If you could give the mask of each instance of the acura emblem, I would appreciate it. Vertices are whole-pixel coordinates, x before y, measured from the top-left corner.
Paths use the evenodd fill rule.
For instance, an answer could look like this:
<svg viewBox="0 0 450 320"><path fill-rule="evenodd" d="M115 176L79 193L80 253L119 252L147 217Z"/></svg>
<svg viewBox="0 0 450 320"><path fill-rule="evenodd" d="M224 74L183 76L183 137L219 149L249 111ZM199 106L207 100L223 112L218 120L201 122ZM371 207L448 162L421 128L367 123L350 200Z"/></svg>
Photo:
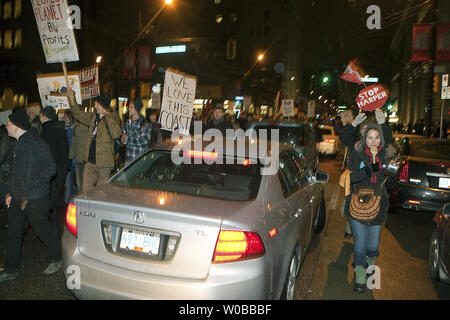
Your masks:
<svg viewBox="0 0 450 320"><path fill-rule="evenodd" d="M144 222L144 213L142 212L136 211L133 216L134 223L135 222L139 224L143 224Z"/></svg>

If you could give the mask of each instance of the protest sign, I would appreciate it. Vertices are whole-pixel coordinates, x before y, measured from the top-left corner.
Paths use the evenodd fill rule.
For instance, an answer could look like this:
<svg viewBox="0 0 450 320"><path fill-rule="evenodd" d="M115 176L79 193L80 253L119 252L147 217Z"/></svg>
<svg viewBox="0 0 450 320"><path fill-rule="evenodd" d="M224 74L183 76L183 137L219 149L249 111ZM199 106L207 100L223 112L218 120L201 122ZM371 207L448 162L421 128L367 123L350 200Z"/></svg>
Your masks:
<svg viewBox="0 0 450 320"><path fill-rule="evenodd" d="M99 71L98 64L94 66L88 67L80 70L79 75L80 84L82 100L86 100L94 98L100 96L99 77Z"/></svg>
<svg viewBox="0 0 450 320"><path fill-rule="evenodd" d="M54 74L45 74L37 76L37 80L39 92L41 98L42 106L52 106L56 109L69 109L70 107L66 95L67 89L64 74L60 73L56 73ZM68 77L70 86L74 92L76 100L78 104L82 104L81 87L80 88L79 73L77 72L69 72Z"/></svg>
<svg viewBox="0 0 450 320"><path fill-rule="evenodd" d="M316 109L316 101L314 100L309 100L307 106L307 118L311 118L315 117L316 113L315 111Z"/></svg>
<svg viewBox="0 0 450 320"><path fill-rule="evenodd" d="M10 115L12 114L12 110L6 110L8 111L0 112L0 124L3 125L7 125L9 116Z"/></svg>
<svg viewBox="0 0 450 320"><path fill-rule="evenodd" d="M158 93L152 92L151 96L152 104L152 109L159 109L161 108L160 93Z"/></svg>
<svg viewBox="0 0 450 320"><path fill-rule="evenodd" d="M292 100L282 100L282 106L283 116L286 117L291 117L295 115L294 110L294 101Z"/></svg>
<svg viewBox="0 0 450 320"><path fill-rule="evenodd" d="M356 101L358 108L368 112L371 112L384 106L389 98L387 93L383 86L379 85L372 85L360 91L357 97Z"/></svg>
<svg viewBox="0 0 450 320"><path fill-rule="evenodd" d="M169 68L166 71L162 104L159 122L161 123L162 129L174 132L177 128L181 135L188 135L189 133L193 112L196 89L197 79L196 77L184 74Z"/></svg>
<svg viewBox="0 0 450 320"><path fill-rule="evenodd" d="M31 0L32 5L44 53L47 63L52 63L78 61L79 57L71 20L71 19L68 13L68 5L67 1L61 0L46 1L38 0Z"/></svg>

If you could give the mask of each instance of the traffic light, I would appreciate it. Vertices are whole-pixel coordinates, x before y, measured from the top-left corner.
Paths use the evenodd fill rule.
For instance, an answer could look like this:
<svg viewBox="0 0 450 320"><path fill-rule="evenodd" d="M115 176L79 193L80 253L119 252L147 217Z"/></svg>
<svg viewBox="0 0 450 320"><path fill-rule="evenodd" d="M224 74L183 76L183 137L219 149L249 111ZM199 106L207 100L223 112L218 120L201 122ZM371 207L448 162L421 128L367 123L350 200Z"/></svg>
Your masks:
<svg viewBox="0 0 450 320"><path fill-rule="evenodd" d="M440 92L439 83L439 75L435 75L433 81L433 91L434 93L438 93Z"/></svg>
<svg viewBox="0 0 450 320"><path fill-rule="evenodd" d="M325 75L322 77L322 83L324 84L328 84L330 80L329 76Z"/></svg>

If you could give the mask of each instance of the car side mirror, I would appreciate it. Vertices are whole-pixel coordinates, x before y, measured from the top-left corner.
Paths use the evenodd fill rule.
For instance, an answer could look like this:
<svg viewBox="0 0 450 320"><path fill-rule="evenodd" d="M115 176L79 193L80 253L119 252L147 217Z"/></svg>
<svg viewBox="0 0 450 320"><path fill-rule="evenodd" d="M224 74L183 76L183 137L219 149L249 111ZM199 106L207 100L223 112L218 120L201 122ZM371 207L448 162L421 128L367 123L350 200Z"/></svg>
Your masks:
<svg viewBox="0 0 450 320"><path fill-rule="evenodd" d="M443 214L448 215L450 215L450 203L448 203L444 205L443 210L442 209Z"/></svg>
<svg viewBox="0 0 450 320"><path fill-rule="evenodd" d="M317 171L315 175L315 178L317 182L321 182L326 183L329 181L329 174L327 173Z"/></svg>

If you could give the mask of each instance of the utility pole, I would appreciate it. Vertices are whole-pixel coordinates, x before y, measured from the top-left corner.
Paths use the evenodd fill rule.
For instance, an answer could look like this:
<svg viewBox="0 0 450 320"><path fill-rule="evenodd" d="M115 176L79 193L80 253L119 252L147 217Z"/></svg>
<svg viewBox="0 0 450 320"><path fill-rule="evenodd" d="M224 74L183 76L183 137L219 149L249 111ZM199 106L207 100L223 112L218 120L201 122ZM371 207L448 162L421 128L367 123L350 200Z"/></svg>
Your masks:
<svg viewBox="0 0 450 320"><path fill-rule="evenodd" d="M437 15L439 0L433 0L432 15L432 24L431 47L431 59L430 70L429 75L430 75L427 87L426 94L425 119L425 130L424 135L430 138L431 134L433 100L434 92L433 92L435 61L436 53L436 49L437 23L438 23L437 19Z"/></svg>

